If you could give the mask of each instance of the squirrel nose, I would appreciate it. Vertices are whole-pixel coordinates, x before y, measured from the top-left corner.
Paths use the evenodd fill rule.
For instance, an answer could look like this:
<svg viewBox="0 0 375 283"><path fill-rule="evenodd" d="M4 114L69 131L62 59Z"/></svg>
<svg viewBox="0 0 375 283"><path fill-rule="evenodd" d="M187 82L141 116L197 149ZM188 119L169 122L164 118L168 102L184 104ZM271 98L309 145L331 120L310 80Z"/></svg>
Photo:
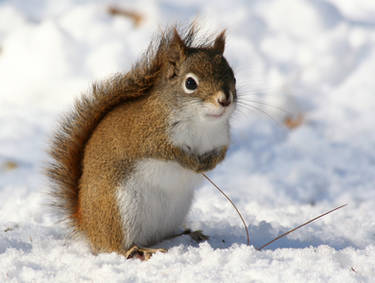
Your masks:
<svg viewBox="0 0 375 283"><path fill-rule="evenodd" d="M221 106L225 107L229 106L231 102L230 99L226 98L220 98L219 97L218 102Z"/></svg>

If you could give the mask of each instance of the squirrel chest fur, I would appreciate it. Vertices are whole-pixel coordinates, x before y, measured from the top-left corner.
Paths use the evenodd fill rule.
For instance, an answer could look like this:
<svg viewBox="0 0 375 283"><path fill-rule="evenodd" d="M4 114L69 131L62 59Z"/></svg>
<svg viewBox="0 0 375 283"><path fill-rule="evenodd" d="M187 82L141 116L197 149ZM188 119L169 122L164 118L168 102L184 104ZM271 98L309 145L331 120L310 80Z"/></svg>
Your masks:
<svg viewBox="0 0 375 283"><path fill-rule="evenodd" d="M68 221L75 232L85 235L95 252L117 252L129 257L129 251L135 246L139 247L151 245L176 234L189 210L193 196L193 190L201 179L200 173L213 169L224 158L229 142L229 119L235 108L236 101L235 78L232 70L223 56L225 42L223 32L214 41L193 46L195 32L192 28L182 37L173 29L161 35L157 44L152 44L142 60L138 62L127 75L118 75L103 83L94 85L91 93L83 97L76 103L74 111L63 121L53 141L51 155L53 160L48 169L48 174L54 185L52 192L54 204Z"/></svg>

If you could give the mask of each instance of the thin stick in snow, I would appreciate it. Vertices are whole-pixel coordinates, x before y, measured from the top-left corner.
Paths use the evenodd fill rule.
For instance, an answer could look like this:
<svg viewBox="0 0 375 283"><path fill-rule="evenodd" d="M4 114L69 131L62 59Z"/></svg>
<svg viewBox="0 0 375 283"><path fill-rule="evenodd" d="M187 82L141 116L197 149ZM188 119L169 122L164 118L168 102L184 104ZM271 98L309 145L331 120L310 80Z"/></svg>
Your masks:
<svg viewBox="0 0 375 283"><path fill-rule="evenodd" d="M222 193L223 196L229 201L236 211L240 217L244 226L246 232L247 240L247 245L250 245L250 239L248 230L247 225L244 219L239 211L235 205L229 197L206 175L207 174L201 173L217 190Z"/></svg>
<svg viewBox="0 0 375 283"><path fill-rule="evenodd" d="M280 235L267 243L263 245L259 248L257 248L257 250L261 250L265 247L269 245L277 240L302 227L324 216L337 210L346 206L348 205L346 204L344 204L320 215L298 226Z"/></svg>
<svg viewBox="0 0 375 283"><path fill-rule="evenodd" d="M270 241L258 248L255 248L259 251L261 250L272 243L285 236L314 221L324 216L344 207L348 204L344 204L320 215L296 227L282 234ZM231 199L205 174L201 173L203 177L204 177L220 192L221 192L224 197L229 201L236 211L240 217L245 229L247 238L247 245L250 245L250 239L248 230L247 225L244 219L239 211Z"/></svg>

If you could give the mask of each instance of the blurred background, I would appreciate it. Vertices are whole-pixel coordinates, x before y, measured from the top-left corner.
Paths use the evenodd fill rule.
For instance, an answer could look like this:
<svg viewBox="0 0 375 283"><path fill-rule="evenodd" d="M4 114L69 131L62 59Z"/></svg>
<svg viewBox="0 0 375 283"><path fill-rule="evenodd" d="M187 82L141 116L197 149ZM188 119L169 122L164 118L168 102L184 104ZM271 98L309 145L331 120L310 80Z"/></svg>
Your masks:
<svg viewBox="0 0 375 283"><path fill-rule="evenodd" d="M348 245L364 246L373 239L374 221L368 208L375 206L375 110L375 1L369 0L308 0L198 1L194 0L178 1L162 0L120 1L48 0L9 1L1 0L0 5L0 196L2 200L0 218L4 221L32 221L49 223L39 204L43 198L35 193L48 189L41 171L47 157L48 141L56 126L56 122L71 106L80 93L87 91L93 81L105 79L117 72L127 72L146 49L150 41L166 26L176 24L186 25L194 20L202 27L202 36L227 29L226 57L236 73L241 104L233 120L233 142L227 160L210 176L228 192L244 211L251 224L265 221L288 225L306 218L303 212L317 205L323 209L339 203L349 202L356 211L362 211L359 217L369 221L364 233L345 238L343 246ZM223 213L218 207L207 206L207 199L217 198L216 192L200 189L191 219L197 219L202 211L211 212L206 221L216 213ZM289 222L287 215L298 215ZM23 205L25 199L30 200L28 206Z"/></svg>

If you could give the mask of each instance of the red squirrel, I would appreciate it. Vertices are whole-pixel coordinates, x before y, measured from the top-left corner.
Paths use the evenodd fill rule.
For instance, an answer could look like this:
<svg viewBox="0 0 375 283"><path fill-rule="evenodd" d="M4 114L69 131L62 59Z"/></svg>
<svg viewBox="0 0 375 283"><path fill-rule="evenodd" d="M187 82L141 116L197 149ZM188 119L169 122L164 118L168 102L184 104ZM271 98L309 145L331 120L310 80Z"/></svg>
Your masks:
<svg viewBox="0 0 375 283"><path fill-rule="evenodd" d="M197 31L191 27L181 37L176 28L166 29L127 74L118 74L107 80L93 85L89 93L82 96L75 104L73 109L59 125L50 148L51 162L48 167L48 176L52 183L53 204L67 221L74 232L84 235L89 242L94 252L116 252L129 258L135 255L148 259L154 252L165 250L146 248L149 246L174 235L179 228L190 208L193 196L193 190L201 180L201 173L212 169L224 159L230 142L230 127L229 120L236 106L237 98L234 73L223 55L225 44L225 34L223 30L215 39L193 44Z"/></svg>

